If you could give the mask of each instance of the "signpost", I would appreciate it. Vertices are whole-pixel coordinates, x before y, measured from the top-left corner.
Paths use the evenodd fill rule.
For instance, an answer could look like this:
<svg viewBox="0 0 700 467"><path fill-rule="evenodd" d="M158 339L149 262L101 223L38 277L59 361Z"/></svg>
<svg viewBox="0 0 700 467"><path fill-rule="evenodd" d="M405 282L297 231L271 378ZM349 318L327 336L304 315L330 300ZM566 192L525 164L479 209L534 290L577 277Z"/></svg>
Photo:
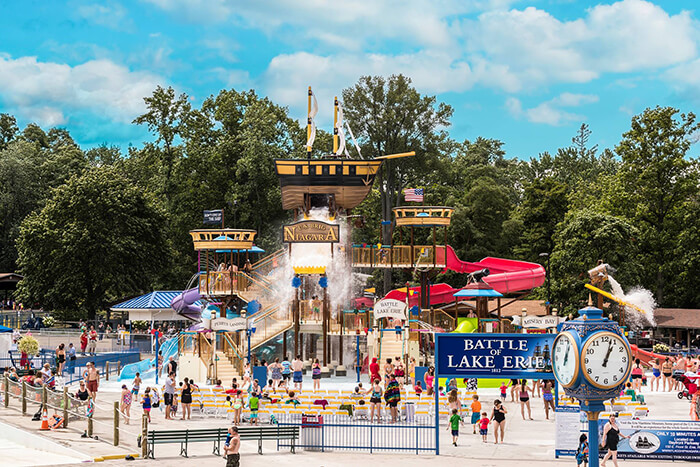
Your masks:
<svg viewBox="0 0 700 467"><path fill-rule="evenodd" d="M215 225L220 224L222 229L224 226L224 212L222 208L217 210L203 210L203 224L208 225Z"/></svg>
<svg viewBox="0 0 700 467"><path fill-rule="evenodd" d="M382 318L389 318L407 320L407 303L394 299L383 299L376 302L373 307L373 316L375 321Z"/></svg>
<svg viewBox="0 0 700 467"><path fill-rule="evenodd" d="M283 242L288 243L335 243L339 242L340 233L338 225L315 220L303 220L283 227Z"/></svg>
<svg viewBox="0 0 700 467"><path fill-rule="evenodd" d="M439 455L439 377L524 379L547 379L552 377L551 351L555 335L551 334L506 334L484 333L435 333L435 351L436 373L434 378L436 455Z"/></svg>
<svg viewBox="0 0 700 467"><path fill-rule="evenodd" d="M210 325L211 330L216 331L237 331L242 330L247 328L247 322L246 318L234 318L230 319L224 318L216 318L211 320Z"/></svg>

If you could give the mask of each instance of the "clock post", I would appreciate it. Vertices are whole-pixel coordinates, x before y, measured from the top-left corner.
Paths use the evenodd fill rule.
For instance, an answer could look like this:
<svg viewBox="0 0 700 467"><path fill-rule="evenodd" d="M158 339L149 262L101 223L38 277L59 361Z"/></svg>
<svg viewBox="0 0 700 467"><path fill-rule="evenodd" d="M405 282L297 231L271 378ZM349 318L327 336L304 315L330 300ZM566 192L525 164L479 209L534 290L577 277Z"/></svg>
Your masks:
<svg viewBox="0 0 700 467"><path fill-rule="evenodd" d="M588 424L589 462L591 467L599 467L599 414L605 410L604 401L617 397L630 375L632 366L632 354L629 344L617 322L604 318L602 310L594 307L587 307L579 310L579 318L562 323L559 327L559 333L554 341L552 353L554 376L569 397L575 398L579 401L581 410L587 414Z"/></svg>

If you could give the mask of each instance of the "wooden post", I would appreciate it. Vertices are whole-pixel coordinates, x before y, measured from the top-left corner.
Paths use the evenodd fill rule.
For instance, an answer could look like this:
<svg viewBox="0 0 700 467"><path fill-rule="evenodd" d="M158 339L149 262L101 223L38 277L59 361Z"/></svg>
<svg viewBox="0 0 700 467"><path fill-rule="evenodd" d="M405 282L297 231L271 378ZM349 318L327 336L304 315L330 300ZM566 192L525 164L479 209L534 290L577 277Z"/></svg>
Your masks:
<svg viewBox="0 0 700 467"><path fill-rule="evenodd" d="M121 361L117 361L117 374L119 375L121 371ZM183 352L178 352L181 353Z"/></svg>
<svg viewBox="0 0 700 467"><path fill-rule="evenodd" d="M498 331L499 333L503 333L502 323L501 321L502 317L501 308L501 299L499 296L497 299L497 304L498 324Z"/></svg>
<svg viewBox="0 0 700 467"><path fill-rule="evenodd" d="M114 439L113 446L119 446L119 414L120 416L119 407L119 402L115 400L114 404L113 425L113 431Z"/></svg>
<svg viewBox="0 0 700 467"><path fill-rule="evenodd" d="M43 386L42 389L42 404L44 409L47 409L48 395L48 390L47 386Z"/></svg>
<svg viewBox="0 0 700 467"><path fill-rule="evenodd" d="M5 373L4 376L4 405L6 408L9 407L9 379L7 373Z"/></svg>
<svg viewBox="0 0 700 467"><path fill-rule="evenodd" d="M109 364L111 362L107 361L106 360L105 365L106 381L109 381L109 375L110 371Z"/></svg>
<svg viewBox="0 0 700 467"><path fill-rule="evenodd" d="M148 418L147 414L143 414L142 419L141 445L141 455L142 459L146 459L148 456Z"/></svg>
<svg viewBox="0 0 700 467"><path fill-rule="evenodd" d="M68 426L68 401L69 403L68 394L68 387L64 385L63 390L63 428L67 428Z"/></svg>
<svg viewBox="0 0 700 467"><path fill-rule="evenodd" d="M22 400L22 414L26 416L27 408L27 403L26 396L27 390L26 381L23 380L22 383L21 402Z"/></svg>
<svg viewBox="0 0 700 467"><path fill-rule="evenodd" d="M87 433L88 437L92 437L93 433L93 422L92 415L88 416L87 425ZM88 406L93 403L92 401L92 397L88 397ZM93 414L94 416L94 412L93 410Z"/></svg>

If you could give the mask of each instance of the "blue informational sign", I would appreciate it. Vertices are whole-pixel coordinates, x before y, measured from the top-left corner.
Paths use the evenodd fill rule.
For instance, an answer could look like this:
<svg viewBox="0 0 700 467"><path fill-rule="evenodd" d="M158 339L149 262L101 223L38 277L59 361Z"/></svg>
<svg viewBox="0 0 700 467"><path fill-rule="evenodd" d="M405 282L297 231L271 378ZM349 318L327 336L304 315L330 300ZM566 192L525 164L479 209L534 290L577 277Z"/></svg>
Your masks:
<svg viewBox="0 0 700 467"><path fill-rule="evenodd" d="M444 333L436 335L436 372L439 376L467 378L547 379L553 378L551 355L552 344L556 334L506 334L484 333Z"/></svg>
<svg viewBox="0 0 700 467"><path fill-rule="evenodd" d="M617 448L618 458L625 459L668 460L700 461L700 422L686 421L678 421L617 419L622 434L629 437L619 441ZM601 444L605 443L602 434L607 420L603 418L599 421L599 429ZM600 456L604 455L605 450L601 449Z"/></svg>

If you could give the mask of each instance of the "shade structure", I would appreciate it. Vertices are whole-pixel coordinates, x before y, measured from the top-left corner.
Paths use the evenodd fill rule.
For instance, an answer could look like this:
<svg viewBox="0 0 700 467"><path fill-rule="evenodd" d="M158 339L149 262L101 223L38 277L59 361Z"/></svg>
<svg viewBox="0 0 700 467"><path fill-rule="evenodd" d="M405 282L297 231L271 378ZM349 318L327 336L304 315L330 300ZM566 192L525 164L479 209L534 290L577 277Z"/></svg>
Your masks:
<svg viewBox="0 0 700 467"><path fill-rule="evenodd" d="M245 252L252 253L263 253L266 251L254 245L253 246L253 247L249 249L240 249L242 250L234 249L226 249L216 250L216 253L234 253L238 252L245 253Z"/></svg>
<svg viewBox="0 0 700 467"><path fill-rule="evenodd" d="M499 292L490 287L487 283L479 282L470 284L469 284L464 288L455 293L453 296L457 298L463 298L467 297L476 298L481 297L490 298L494 298L503 297L503 295Z"/></svg>

